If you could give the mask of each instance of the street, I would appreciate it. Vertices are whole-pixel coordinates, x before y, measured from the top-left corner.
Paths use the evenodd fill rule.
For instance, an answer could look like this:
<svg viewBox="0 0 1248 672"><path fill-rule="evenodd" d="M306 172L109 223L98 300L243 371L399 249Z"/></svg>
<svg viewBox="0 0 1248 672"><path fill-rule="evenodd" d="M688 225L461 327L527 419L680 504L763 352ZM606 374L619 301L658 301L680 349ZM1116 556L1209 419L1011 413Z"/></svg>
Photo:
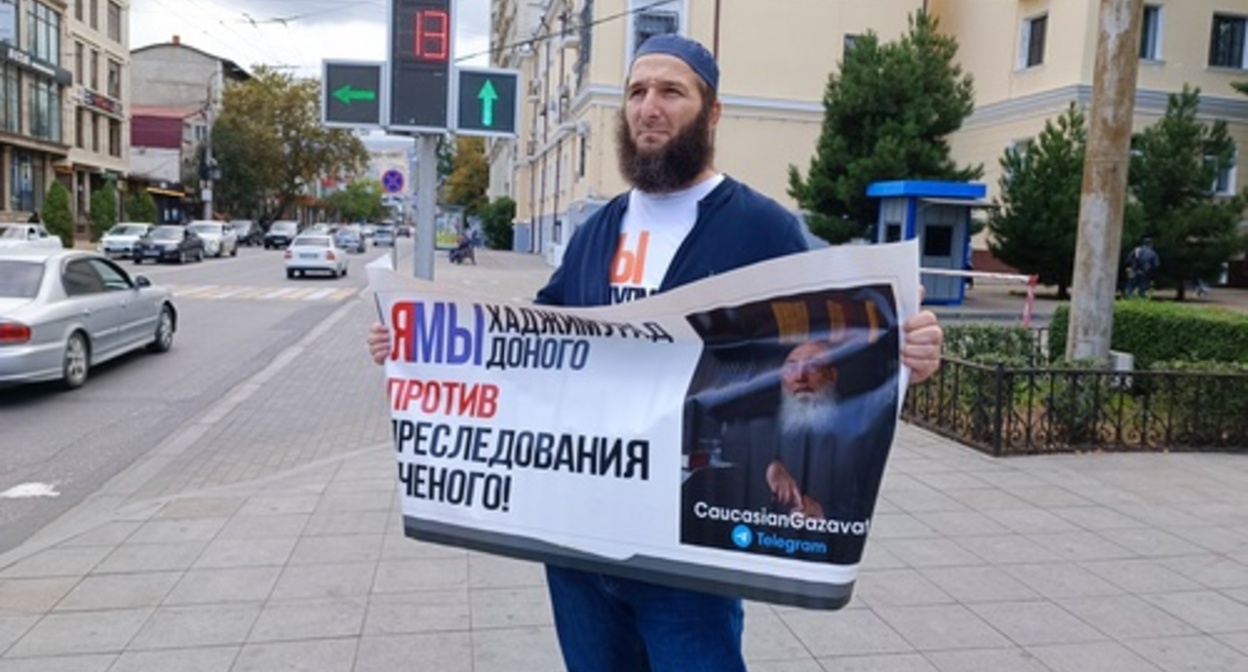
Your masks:
<svg viewBox="0 0 1248 672"><path fill-rule="evenodd" d="M221 402L222 397L278 359L309 332L355 300L366 283L364 264L389 250L370 246L365 254L351 256L349 275L335 280L325 275L286 280L282 252L240 247L239 255L182 266L120 261L123 268L173 290L180 320L172 351L162 356L139 352L92 369L86 387L67 393L54 384L25 386L0 390L0 442L4 447L4 459L0 464L0 494L24 483L33 496L0 498L0 554L15 547L130 465L185 429L198 416ZM241 419L230 418L227 426L246 425L269 438L251 443L260 451L265 442L280 441L282 433L315 435L337 425L353 426L351 414L364 411L331 404L306 414L296 399L256 419L248 412L264 400L250 399L234 408ZM374 405L379 420L385 410Z"/></svg>

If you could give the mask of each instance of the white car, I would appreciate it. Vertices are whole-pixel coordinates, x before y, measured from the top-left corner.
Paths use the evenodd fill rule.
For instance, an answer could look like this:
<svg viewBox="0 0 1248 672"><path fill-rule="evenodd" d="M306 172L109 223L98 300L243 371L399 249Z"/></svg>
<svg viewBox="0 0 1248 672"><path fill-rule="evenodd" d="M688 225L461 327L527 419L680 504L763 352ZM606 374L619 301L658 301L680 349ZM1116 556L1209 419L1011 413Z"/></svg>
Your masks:
<svg viewBox="0 0 1248 672"><path fill-rule="evenodd" d="M60 238L49 233L42 224L22 223L0 225L0 250L33 249L64 249Z"/></svg>
<svg viewBox="0 0 1248 672"><path fill-rule="evenodd" d="M134 245L138 240L152 230L153 225L145 223L122 222L115 225L103 235L98 246L98 251L110 258L132 258Z"/></svg>
<svg viewBox="0 0 1248 672"><path fill-rule="evenodd" d="M305 275L310 272L328 272L335 278L347 275L348 269L348 256L346 251L336 245L333 237L329 235L303 235L296 236L285 251L285 262L287 279Z"/></svg>
<svg viewBox="0 0 1248 672"><path fill-rule="evenodd" d="M197 234L204 242L206 256L222 257L226 255L237 256L238 244L237 234L232 226L225 223L207 220L196 220L187 224L187 229Z"/></svg>

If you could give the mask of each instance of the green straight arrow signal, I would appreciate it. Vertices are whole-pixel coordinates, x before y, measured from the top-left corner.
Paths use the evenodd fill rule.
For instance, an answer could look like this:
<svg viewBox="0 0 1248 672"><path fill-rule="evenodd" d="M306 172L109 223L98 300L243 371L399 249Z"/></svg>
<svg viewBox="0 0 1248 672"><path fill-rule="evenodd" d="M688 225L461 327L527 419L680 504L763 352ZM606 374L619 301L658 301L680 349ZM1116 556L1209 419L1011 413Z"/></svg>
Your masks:
<svg viewBox="0 0 1248 672"><path fill-rule="evenodd" d="M497 100L498 96L493 86L491 81L487 79L477 95L482 103L482 112L481 116L483 126L489 127L493 125L494 108L494 104Z"/></svg>
<svg viewBox="0 0 1248 672"><path fill-rule="evenodd" d="M372 101L376 100L376 90L353 89L349 84L341 87L333 92L333 96L338 99L344 104L349 105L354 101Z"/></svg>

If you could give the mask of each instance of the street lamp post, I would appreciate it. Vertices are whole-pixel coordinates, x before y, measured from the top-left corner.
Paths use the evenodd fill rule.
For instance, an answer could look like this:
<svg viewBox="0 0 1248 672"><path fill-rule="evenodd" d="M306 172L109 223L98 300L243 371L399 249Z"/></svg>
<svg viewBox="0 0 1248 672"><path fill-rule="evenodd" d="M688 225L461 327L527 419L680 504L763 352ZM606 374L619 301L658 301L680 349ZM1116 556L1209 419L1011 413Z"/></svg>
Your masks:
<svg viewBox="0 0 1248 672"><path fill-rule="evenodd" d="M220 64L218 64L208 79L204 115L206 125L204 145L203 164L201 168L201 199L203 203L203 219L208 220L214 219L213 206L215 181L219 179L219 173L212 152L212 133L213 117L215 110L214 90L219 90L217 82L220 71Z"/></svg>

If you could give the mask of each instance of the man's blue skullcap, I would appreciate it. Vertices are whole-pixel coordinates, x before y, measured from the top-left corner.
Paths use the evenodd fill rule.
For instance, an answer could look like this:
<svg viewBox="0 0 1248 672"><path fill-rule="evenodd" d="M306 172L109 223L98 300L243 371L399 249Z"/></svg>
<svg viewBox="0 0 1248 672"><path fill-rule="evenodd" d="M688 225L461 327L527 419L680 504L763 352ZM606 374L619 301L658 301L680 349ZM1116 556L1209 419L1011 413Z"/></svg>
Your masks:
<svg viewBox="0 0 1248 672"><path fill-rule="evenodd" d="M719 70L712 54L699 42L671 33L651 36L637 49L634 59L650 54L664 54L673 56L683 61L705 81L712 92L717 91Z"/></svg>

